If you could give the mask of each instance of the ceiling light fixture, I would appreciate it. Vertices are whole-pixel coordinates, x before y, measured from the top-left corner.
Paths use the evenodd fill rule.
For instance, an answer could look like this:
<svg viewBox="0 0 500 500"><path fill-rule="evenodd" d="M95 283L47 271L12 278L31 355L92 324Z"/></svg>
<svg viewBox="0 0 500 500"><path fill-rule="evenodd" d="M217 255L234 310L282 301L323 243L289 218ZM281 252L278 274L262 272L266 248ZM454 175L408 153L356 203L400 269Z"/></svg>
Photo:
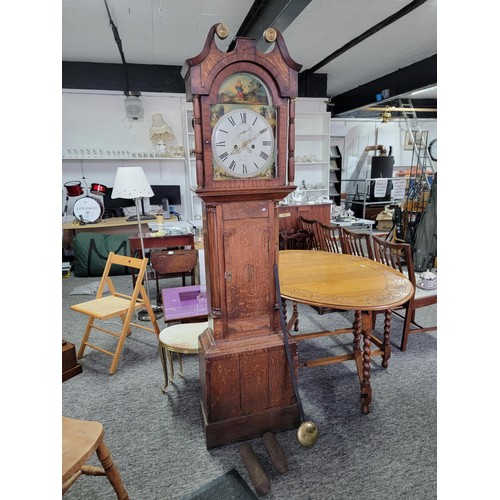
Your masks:
<svg viewBox="0 0 500 500"><path fill-rule="evenodd" d="M388 123L389 120L392 116L390 112L388 107L386 107L386 108L381 115L382 119L382 123Z"/></svg>
<svg viewBox="0 0 500 500"><path fill-rule="evenodd" d="M134 120L138 120L144 118L144 112L142 104L138 95L129 95L124 100L127 118Z"/></svg>
<svg viewBox="0 0 500 500"><path fill-rule="evenodd" d="M122 46L122 42L119 35L117 26L114 23L106 0L104 2L115 41L117 45L122 61L124 69L125 83L125 88L124 92L126 97L125 102L126 118L136 121L144 117L144 113L142 104L139 98L141 92L131 92L129 86L128 66L125 57Z"/></svg>

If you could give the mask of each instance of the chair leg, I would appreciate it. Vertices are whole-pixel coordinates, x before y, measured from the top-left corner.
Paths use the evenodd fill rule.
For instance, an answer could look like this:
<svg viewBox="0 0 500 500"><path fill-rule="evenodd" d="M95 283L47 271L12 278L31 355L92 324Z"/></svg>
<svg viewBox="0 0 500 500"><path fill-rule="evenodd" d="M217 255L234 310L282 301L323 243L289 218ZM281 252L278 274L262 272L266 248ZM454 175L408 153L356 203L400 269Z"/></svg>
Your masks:
<svg viewBox="0 0 500 500"><path fill-rule="evenodd" d="M86 344L89 338L92 327L94 322L94 318L90 317L87 323L87 325L84 334L82 338L82 341L77 354L77 358L81 358L83 356L86 346Z"/></svg>
<svg viewBox="0 0 500 500"><path fill-rule="evenodd" d="M178 353L179 371L179 375L182 379L183 375L182 356L182 354L180 353Z"/></svg>
<svg viewBox="0 0 500 500"><path fill-rule="evenodd" d="M174 368L172 355L171 351L167 349L167 355L170 368L170 371L171 375L169 379L172 384L174 380Z"/></svg>
<svg viewBox="0 0 500 500"><path fill-rule="evenodd" d="M116 371L120 356L122 352L124 345L126 337L131 334L130 326L131 317L131 313L129 312L125 319L123 323L122 330L118 340L117 346L114 354L109 374L113 375Z"/></svg>
<svg viewBox="0 0 500 500"><path fill-rule="evenodd" d="M298 307L296 302L293 302L292 307L292 313L296 318L296 320L294 322L294 331L297 332L299 328L298 326L299 324L299 320Z"/></svg>
<svg viewBox="0 0 500 500"><path fill-rule="evenodd" d="M156 318L156 317L152 309L151 304L147 295L144 289L144 287L142 287L142 291L141 296L144 302L144 306L148 312L152 325L157 336L159 337L160 333L160 332Z"/></svg>
<svg viewBox="0 0 500 500"><path fill-rule="evenodd" d="M165 393L167 392L168 384L169 384L167 367L166 362L166 355L164 346L159 341L159 351L164 377L164 384L162 388L162 392Z"/></svg>
<svg viewBox="0 0 500 500"><path fill-rule="evenodd" d="M407 344L412 320L412 314L414 314L414 311L412 307L411 301L405 304L405 308L404 326L403 330L402 339L400 347L400 351L406 351Z"/></svg>
<svg viewBox="0 0 500 500"><path fill-rule="evenodd" d="M128 500L129 498L128 494L125 488L120 474L118 470L115 466L110 452L104 442L103 440L96 450L97 455L104 468L105 473L113 488L119 500Z"/></svg>

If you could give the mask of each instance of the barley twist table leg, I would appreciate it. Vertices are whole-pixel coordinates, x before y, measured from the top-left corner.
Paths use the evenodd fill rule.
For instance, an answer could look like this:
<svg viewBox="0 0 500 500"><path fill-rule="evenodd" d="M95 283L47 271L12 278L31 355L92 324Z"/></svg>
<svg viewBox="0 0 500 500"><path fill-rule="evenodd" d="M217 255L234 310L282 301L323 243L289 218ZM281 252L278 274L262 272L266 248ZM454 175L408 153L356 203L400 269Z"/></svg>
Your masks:
<svg viewBox="0 0 500 500"><path fill-rule="evenodd" d="M353 345L354 351L360 351L361 329L361 318L362 314L361 311L355 311L355 317L353 325L354 343Z"/></svg>
<svg viewBox="0 0 500 500"><path fill-rule="evenodd" d="M389 360L391 356L390 335L392 312L391 310L386 310L385 313L384 328L384 332L383 349L384 353L382 357L382 367L387 368Z"/></svg>
<svg viewBox="0 0 500 500"><path fill-rule="evenodd" d="M362 408L362 414L369 414L369 407L371 400L371 392L372 392L370 383L371 357L371 339L372 317L372 311L364 311L362 317L363 352L361 392Z"/></svg>

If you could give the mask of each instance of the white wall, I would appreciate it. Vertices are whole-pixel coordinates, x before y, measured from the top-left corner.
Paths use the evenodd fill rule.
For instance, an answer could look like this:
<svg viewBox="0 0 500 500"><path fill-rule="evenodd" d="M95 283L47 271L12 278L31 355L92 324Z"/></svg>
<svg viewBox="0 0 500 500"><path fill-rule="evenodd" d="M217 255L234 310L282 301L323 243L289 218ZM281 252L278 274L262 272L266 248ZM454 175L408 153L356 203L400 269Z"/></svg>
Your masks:
<svg viewBox="0 0 500 500"><path fill-rule="evenodd" d="M64 184L69 181L76 180L89 187L95 182L109 187L113 186L117 168L121 166L142 166L151 185L160 184L181 185L182 205L175 207L184 220L190 215L188 209L190 193L187 186L184 159L170 159L154 158L155 151L149 137L153 113L161 113L165 121L173 130L175 136L167 145L184 145L184 112L186 103L184 94L149 94L140 96L144 111L144 118L137 121L127 120L124 102L125 97L122 93L79 91L64 91L62 97L62 149L61 202L64 209L66 194ZM73 205L79 198L69 197L68 215L73 213Z"/></svg>
<svg viewBox="0 0 500 500"><path fill-rule="evenodd" d="M412 151L408 150L404 150L405 133L407 129L405 120L399 119L394 119L387 123L381 123L380 117L375 120L361 119L341 120L343 119L331 119L331 131L333 136L337 135L335 131L341 131L342 135L345 135L345 149L344 156L362 156L364 153L364 148L369 145L384 145L388 152L390 146L392 146L392 151L395 161L395 166L410 166L412 158ZM421 131L428 131L428 144L437 137L437 119L419 119L418 121ZM372 157L375 152L371 152L367 154Z"/></svg>
<svg viewBox="0 0 500 500"><path fill-rule="evenodd" d="M185 145L185 110L187 105L184 94L147 93L141 96L145 118L133 122L126 117L123 93L106 91L66 91L62 94L62 145L61 212L65 204L66 190L63 183L75 180L81 181L83 186L97 183L113 187L117 167L122 166L142 166L151 184L172 184L181 186L182 205L177 208L184 220L192 216L189 209L191 194L188 184L187 167L184 159L163 159L154 157L155 151L149 137L153 113L161 113L165 121L173 130L175 136L167 145ZM406 123L401 119L393 119L384 125L379 118L373 120L361 119L331 119L331 135L341 135L340 144L343 155L343 173L349 163L355 164L362 178L370 171L373 152L365 153L364 148L368 145L382 144L388 150L391 145L395 162L395 172L401 167L409 167L412 162L412 152L404 150ZM297 99L298 111L313 111L324 110L325 99ZM420 129L428 132L428 143L437 136L437 120L419 120ZM69 198L68 214L72 214L73 204L78 198Z"/></svg>
<svg viewBox="0 0 500 500"><path fill-rule="evenodd" d="M411 150L404 150L405 137L407 126L404 119L392 119L387 123L381 123L381 119L353 119L347 120L333 118L331 122L331 136L342 136L334 141L340 148L343 156L342 169L342 179L355 178L363 179L370 176L371 168L371 158L377 153L373 151L365 152L365 146L381 145L385 147L388 153L391 146L394 159L394 176L400 170L416 165L416 161ZM437 137L437 119L418 119L418 125L422 132L428 131L427 141L428 144ZM346 182L342 182L342 192L346 192ZM437 161L433 165L437 172Z"/></svg>

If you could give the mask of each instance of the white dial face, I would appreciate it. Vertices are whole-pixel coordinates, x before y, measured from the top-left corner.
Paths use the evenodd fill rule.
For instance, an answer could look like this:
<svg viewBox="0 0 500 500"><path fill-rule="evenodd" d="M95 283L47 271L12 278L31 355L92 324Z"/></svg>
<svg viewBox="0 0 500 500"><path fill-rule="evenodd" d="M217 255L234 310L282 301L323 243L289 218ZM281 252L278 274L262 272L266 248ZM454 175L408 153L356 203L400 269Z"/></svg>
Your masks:
<svg viewBox="0 0 500 500"><path fill-rule="evenodd" d="M435 139L430 143L429 148L429 153L431 157L434 161L437 161L437 139Z"/></svg>
<svg viewBox="0 0 500 500"><path fill-rule="evenodd" d="M225 174L234 177L242 178L259 177L271 177L270 168L274 162L274 148L275 142L272 127L268 121L261 115L250 109L243 109L239 108L225 113L219 120L214 127L212 135L212 146L214 165L222 168Z"/></svg>

